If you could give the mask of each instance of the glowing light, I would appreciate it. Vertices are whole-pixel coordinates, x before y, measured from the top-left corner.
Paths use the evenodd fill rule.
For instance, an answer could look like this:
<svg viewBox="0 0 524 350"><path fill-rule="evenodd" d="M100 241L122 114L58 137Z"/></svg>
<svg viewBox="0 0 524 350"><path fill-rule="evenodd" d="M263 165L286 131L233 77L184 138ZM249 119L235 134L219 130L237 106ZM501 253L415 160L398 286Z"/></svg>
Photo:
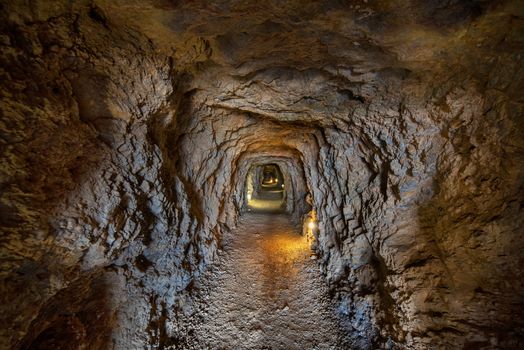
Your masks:
<svg viewBox="0 0 524 350"><path fill-rule="evenodd" d="M305 237L298 235L291 235L285 231L281 232L277 232L273 233L263 240L262 246L265 252L266 256L270 257L271 261L275 261L286 266L286 271L280 271L276 272L273 270L273 273L289 273L291 274L296 273L297 269L292 268L290 262L299 259L307 259L311 251L310 248L310 244Z"/></svg>
<svg viewBox="0 0 524 350"><path fill-rule="evenodd" d="M316 226L314 222L312 221L311 220L308 224L308 228L311 230L315 229Z"/></svg>
<svg viewBox="0 0 524 350"><path fill-rule="evenodd" d="M250 201L252 197L253 196L249 193L248 192L247 197L248 201Z"/></svg>
<svg viewBox="0 0 524 350"><path fill-rule="evenodd" d="M275 179L275 183L278 183L278 179L279 178Z"/></svg>
<svg viewBox="0 0 524 350"><path fill-rule="evenodd" d="M281 186L283 189L285 187L283 183Z"/></svg>

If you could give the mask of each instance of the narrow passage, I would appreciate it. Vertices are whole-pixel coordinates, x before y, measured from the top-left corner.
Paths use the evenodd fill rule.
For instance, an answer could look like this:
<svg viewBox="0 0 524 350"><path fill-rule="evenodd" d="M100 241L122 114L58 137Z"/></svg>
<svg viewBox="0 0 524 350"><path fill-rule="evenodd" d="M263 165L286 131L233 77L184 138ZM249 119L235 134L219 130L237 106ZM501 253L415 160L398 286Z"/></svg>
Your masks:
<svg viewBox="0 0 524 350"><path fill-rule="evenodd" d="M273 215L265 213L245 213L237 229L225 238L224 248L217 262L201 280L201 287L204 291L199 309L200 317L194 335L200 344L194 348L222 349L340 349L338 324L318 268L316 261L311 259L310 243L306 238L299 234L285 214Z"/></svg>

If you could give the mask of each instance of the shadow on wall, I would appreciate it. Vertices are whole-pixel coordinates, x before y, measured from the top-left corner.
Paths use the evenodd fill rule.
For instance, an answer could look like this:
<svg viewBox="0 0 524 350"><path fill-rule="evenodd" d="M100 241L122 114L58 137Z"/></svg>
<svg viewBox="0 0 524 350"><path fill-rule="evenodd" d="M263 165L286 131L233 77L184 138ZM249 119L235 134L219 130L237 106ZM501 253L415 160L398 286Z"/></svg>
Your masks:
<svg viewBox="0 0 524 350"><path fill-rule="evenodd" d="M433 288L426 290L426 303L417 306L417 310L423 310L419 316L419 324L428 329L439 327L448 343L463 344L464 349L492 348L521 349L524 345L524 302L524 285L521 278L516 278L524 268L522 259L514 259L522 254L522 245L515 238L521 224L515 224L519 215L518 200L513 201L514 205L503 205L509 200L500 193L492 193L488 190L483 190L481 198L477 198L464 186L458 191L454 186L458 183L466 183L463 179L454 178L450 169L438 171L432 197L418 209L418 218L421 235L427 243L426 248L411 257L407 267L414 268L434 281ZM492 175L490 167L485 167L490 174L482 174L481 170L477 175L483 179L486 187L490 181L498 182L502 176ZM455 164L451 165L458 169L473 165L466 161L459 166ZM474 338L467 334L476 334ZM512 184L506 184L510 189Z"/></svg>
<svg viewBox="0 0 524 350"><path fill-rule="evenodd" d="M77 81L70 81L60 72L42 71L37 67L30 72L34 75L31 84L39 93L30 93L23 101L32 114L46 116L37 122L29 118L22 118L27 135L32 135L31 142L17 143L12 147L13 159L17 159L16 166L25 169L23 173L15 168L2 169L14 175L3 179L2 186L4 190L0 203L0 230L4 233L6 241L23 242L1 251L7 260L15 261L3 281L0 294L3 305L1 323L8 331L5 343L18 341L34 315L59 285L68 283L63 270L71 270L72 266L59 266L58 262L72 261L71 256L82 250L87 238L72 230L53 228L52 221L66 220L75 216L78 207L68 205L78 191L108 159L108 148L98 140L108 141L107 135L121 127L121 123L107 114L98 115L98 121L104 121L104 125L94 121L94 112L87 116L80 95L91 93L93 100L97 100L99 95L110 94L106 79L91 76L91 71L82 77L83 82L92 81L96 89L89 91L87 87L81 91L71 88ZM32 324L31 328L37 335L28 334L22 348L48 348L65 349L69 347L39 346L34 345L48 338L68 338L79 321L74 316L66 316L61 312L53 317L53 323ZM59 292L54 297L57 313L68 303L59 301L63 294ZM109 113L105 105L98 103L100 113ZM52 305L48 304L47 316L52 317ZM76 103L79 110L79 119L75 114ZM42 334L38 340L28 338Z"/></svg>
<svg viewBox="0 0 524 350"><path fill-rule="evenodd" d="M43 306L38 315L31 324L26 336L17 347L23 350L30 349L52 349L69 350L85 348L86 349L111 349L111 331L116 320L111 291L117 288L118 281L116 274L99 272L74 282L67 288L60 291Z"/></svg>

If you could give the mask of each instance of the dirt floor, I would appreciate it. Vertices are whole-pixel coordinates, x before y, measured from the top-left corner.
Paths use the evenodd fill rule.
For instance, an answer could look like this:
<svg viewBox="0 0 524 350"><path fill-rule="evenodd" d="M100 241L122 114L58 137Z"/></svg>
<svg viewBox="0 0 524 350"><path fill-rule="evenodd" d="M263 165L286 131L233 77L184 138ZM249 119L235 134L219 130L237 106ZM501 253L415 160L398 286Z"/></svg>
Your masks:
<svg viewBox="0 0 524 350"><path fill-rule="evenodd" d="M282 190L278 191L261 191L258 196L253 198L248 201L248 212L262 212L271 213L284 212L285 202L282 197Z"/></svg>
<svg viewBox="0 0 524 350"><path fill-rule="evenodd" d="M194 338L198 340L192 349L341 349L339 326L316 262L312 257L309 241L298 232L286 215L251 212L244 214L237 229L225 238L223 249L217 262L200 280L201 299L197 308Z"/></svg>

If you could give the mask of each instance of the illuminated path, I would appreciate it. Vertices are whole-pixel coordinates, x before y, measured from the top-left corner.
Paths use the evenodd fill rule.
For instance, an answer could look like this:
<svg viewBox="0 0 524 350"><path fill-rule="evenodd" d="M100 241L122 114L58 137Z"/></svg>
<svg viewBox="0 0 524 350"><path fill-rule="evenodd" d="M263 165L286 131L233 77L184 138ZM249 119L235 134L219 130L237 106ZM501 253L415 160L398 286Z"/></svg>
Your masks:
<svg viewBox="0 0 524 350"><path fill-rule="evenodd" d="M243 216L238 228L227 237L218 262L204 278L204 291L198 315L195 319L196 332L194 336L200 344L194 345L195 349L342 349L338 344L338 325L316 262L310 258L311 253L308 241L298 234L286 215L275 215L248 213Z"/></svg>

